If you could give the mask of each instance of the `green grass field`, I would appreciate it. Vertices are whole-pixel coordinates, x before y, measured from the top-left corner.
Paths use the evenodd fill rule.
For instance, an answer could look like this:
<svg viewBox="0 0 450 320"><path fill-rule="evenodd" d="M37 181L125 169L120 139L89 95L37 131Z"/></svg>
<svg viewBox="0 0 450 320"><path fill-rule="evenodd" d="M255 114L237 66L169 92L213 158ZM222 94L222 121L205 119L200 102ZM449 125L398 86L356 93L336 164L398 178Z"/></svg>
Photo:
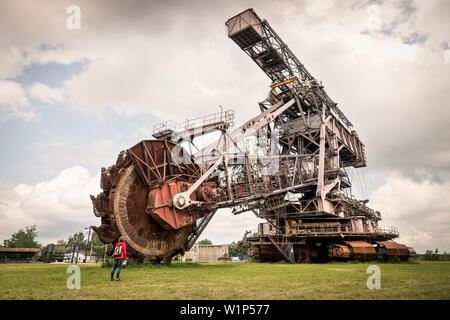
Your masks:
<svg viewBox="0 0 450 320"><path fill-rule="evenodd" d="M110 269L102 268L98 265L79 265L81 269L81 289L69 290L66 285L67 278L71 275L66 273L68 265L39 263L31 264L0 264L0 299L190 299L450 299L450 262L384 263L285 264L281 263L228 262L216 263L189 263L175 262L170 267L154 266L127 268L122 269L121 282L109 281ZM371 275L366 273L367 267L372 264L377 264L381 270L381 289L369 290L366 285L367 278Z"/></svg>

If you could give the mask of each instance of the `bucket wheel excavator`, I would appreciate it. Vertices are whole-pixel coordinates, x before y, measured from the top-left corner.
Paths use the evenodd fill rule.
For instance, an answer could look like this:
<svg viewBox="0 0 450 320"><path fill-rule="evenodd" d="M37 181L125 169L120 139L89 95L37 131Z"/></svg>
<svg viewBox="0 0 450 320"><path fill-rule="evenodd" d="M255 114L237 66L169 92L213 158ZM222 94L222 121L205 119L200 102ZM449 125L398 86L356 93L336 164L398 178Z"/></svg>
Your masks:
<svg viewBox="0 0 450 320"><path fill-rule="evenodd" d="M201 175L199 167L192 162L188 164L178 163L172 158L176 151L183 158L183 149L176 150L178 145L168 140L144 140L129 149L120 153L115 164L106 169L102 167L101 182L102 191L97 197L91 196L95 215L101 218L101 225L93 228L103 242L108 243L116 242L119 236L123 236L128 246L129 255L136 259L146 259L156 262L170 263L172 257L184 251L188 242L196 241L195 232L199 222L209 220L215 210L192 210L188 209L180 210L174 208L172 202L173 196L188 189ZM202 187L189 198L193 200L208 200L208 188Z"/></svg>
<svg viewBox="0 0 450 320"><path fill-rule="evenodd" d="M100 194L91 198L96 216L101 218L101 225L93 228L103 242L112 244L123 235L131 257L169 264L173 257L190 249L219 208L231 208L234 215L249 211L268 222L259 225L258 230L245 236L245 241L251 244L250 252L253 257L265 261L285 260L291 262L307 262L337 260L374 260L378 254L390 259L397 257L405 260L415 253L413 249L391 240L399 236L396 228L379 226L380 213L366 206L367 200L357 200L348 191L353 187L347 171L367 166L365 149L351 123L326 93L322 84L313 77L266 21L259 18L251 8L227 20L228 36L253 60L272 81L268 97L259 104L260 113L234 130L234 113L230 110L179 123L168 121L154 126L153 140L145 140L120 153L115 164L107 168L102 168ZM193 152L194 138L213 132L221 132L218 140Z"/></svg>

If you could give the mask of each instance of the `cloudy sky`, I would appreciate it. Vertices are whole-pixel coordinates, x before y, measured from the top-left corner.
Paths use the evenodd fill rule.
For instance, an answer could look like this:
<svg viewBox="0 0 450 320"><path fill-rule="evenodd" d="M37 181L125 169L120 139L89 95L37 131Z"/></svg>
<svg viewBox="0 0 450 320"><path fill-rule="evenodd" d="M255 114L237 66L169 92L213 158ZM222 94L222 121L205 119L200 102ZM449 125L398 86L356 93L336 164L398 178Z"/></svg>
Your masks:
<svg viewBox="0 0 450 320"><path fill-rule="evenodd" d="M366 182L355 183L355 192L370 199L370 206L382 213L382 224L397 226L402 236L398 241L414 247L420 252L430 247L450 251L450 21L450 1L418 1L332 1L194 1L48 1L0 0L0 226L0 242L25 225L36 224L40 242L44 244L64 238L91 225L99 225L100 221L93 215L89 194L98 194L100 168L114 163L118 152L141 140L151 138L153 124L170 119L178 121L220 111L219 105L235 110L237 125L258 112L257 103L266 97L270 83L264 74L226 35L225 20L250 7L267 20L314 76L323 82L327 91L354 125L366 147L369 166L353 174ZM218 212L203 235L216 243L226 243L240 239L246 229L255 229L257 221L250 212L236 217L226 210ZM81 11L80 29L69 29L67 22L73 12L67 10L70 5L77 5Z"/></svg>

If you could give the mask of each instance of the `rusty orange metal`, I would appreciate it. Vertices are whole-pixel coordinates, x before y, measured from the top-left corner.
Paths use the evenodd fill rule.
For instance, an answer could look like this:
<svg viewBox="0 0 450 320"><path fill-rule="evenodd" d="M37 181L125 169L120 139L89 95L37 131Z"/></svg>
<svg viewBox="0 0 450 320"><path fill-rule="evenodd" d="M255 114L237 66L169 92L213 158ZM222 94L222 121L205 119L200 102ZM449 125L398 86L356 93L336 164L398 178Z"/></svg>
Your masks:
<svg viewBox="0 0 450 320"><path fill-rule="evenodd" d="M408 260L410 256L410 251L408 247L402 244L399 244L395 242L391 241L377 241L378 247L378 253L379 251L383 255L385 259L390 260L394 258L395 257L397 257L402 260Z"/></svg>
<svg viewBox="0 0 450 320"><path fill-rule="evenodd" d="M169 141L151 140L144 140L127 150L120 153L115 165L102 169L101 184L103 192L96 196L91 196L95 215L101 218L101 226L92 228L105 243L114 243L120 236L124 236L130 256L141 259L145 258L155 262L164 261L165 264L169 264L173 256L185 250L186 244L197 226L195 220L209 213L209 208L199 212L175 211L171 205L171 195L175 194L181 190L187 190L200 175L199 169L194 163L178 163L172 158L176 144ZM208 182L211 189L205 190L204 194L209 197L214 191L214 182ZM192 197L202 198L197 192Z"/></svg>
<svg viewBox="0 0 450 320"><path fill-rule="evenodd" d="M334 259L334 258L341 259L350 259L352 255L351 251L350 250L347 246L339 244L332 244L331 246L330 244L328 248L329 252L329 258Z"/></svg>
<svg viewBox="0 0 450 320"><path fill-rule="evenodd" d="M369 243L365 241L344 241L345 244L347 244L352 252L352 258L355 260L364 261L368 261L375 260L376 258L376 251L374 247Z"/></svg>
<svg viewBox="0 0 450 320"><path fill-rule="evenodd" d="M191 224L201 216L195 212L189 214L184 210L179 210L174 207L172 201L175 194L182 192L186 192L192 184L187 182L179 181L170 181L172 182L165 183L160 187L152 189L149 194L149 203L146 212L152 216L164 229L178 229L181 227ZM196 201L196 194L192 193L190 199Z"/></svg>

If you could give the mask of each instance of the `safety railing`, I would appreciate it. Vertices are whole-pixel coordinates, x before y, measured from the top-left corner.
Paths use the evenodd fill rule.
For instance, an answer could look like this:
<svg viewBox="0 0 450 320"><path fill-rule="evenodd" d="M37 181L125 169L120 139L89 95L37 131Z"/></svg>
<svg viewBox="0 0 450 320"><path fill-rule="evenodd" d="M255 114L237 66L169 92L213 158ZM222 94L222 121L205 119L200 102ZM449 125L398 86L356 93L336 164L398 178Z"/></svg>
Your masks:
<svg viewBox="0 0 450 320"><path fill-rule="evenodd" d="M229 125L233 125L234 117L234 110L227 110L216 113L193 119L187 119L183 122L177 123L171 120L161 123L157 124L153 126L153 134L159 133L167 130L171 130L175 133L179 133L184 131L222 122Z"/></svg>
<svg viewBox="0 0 450 320"><path fill-rule="evenodd" d="M377 233L386 234L388 234L399 235L398 228L393 226L378 226L377 229Z"/></svg>
<svg viewBox="0 0 450 320"><path fill-rule="evenodd" d="M361 230L352 230L350 226L326 225L318 225L316 226L310 225L306 226L297 226L289 227L289 235L324 234L346 234L365 233L389 235L393 235L398 236L399 234L397 227L387 226L381 226L371 229L365 227Z"/></svg>

